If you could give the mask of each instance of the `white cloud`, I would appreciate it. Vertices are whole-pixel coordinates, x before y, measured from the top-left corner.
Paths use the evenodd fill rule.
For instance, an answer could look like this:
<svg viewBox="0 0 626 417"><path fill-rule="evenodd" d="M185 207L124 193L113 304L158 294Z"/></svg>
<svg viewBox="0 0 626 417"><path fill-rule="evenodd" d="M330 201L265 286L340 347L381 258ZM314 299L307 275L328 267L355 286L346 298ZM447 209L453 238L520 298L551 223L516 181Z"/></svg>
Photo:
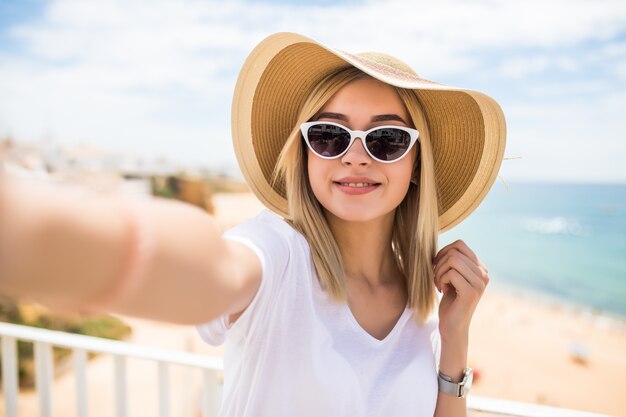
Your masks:
<svg viewBox="0 0 626 417"><path fill-rule="evenodd" d="M370 2L368 6L349 11L354 24L347 24L342 13L326 13L325 24L320 26L316 15L305 21L305 30L329 38L341 39L343 43L355 46L359 44L389 46L400 45L404 51L417 40L430 46L461 51L479 48L521 46L535 46L548 47L562 45L573 45L584 40L608 38L623 30L626 17L626 6L622 0L597 2L560 0L548 2L533 0L522 2L500 1L461 1L417 2L416 1ZM330 27L334 27L333 31L326 31Z"/></svg>
<svg viewBox="0 0 626 417"><path fill-rule="evenodd" d="M564 97L605 94L614 90L614 85L608 80L586 80L582 81L554 82L543 82L530 85L526 90L527 95L533 99L540 100L549 99L554 100L558 100Z"/></svg>
<svg viewBox="0 0 626 417"><path fill-rule="evenodd" d="M20 139L36 139L50 135L62 141L83 141L104 146L209 163L234 161L229 138L231 96L237 73L247 53L264 37L275 31L295 31L348 51L380 50L400 57L424 76L438 80L449 76L462 80L466 73L521 81L536 74L554 71L578 72L588 63L600 64L626 56L626 44L610 39L626 29L626 4L623 0L589 1L461 1L417 2L411 1L369 2L362 5L296 6L243 2L99 1L58 0L50 4L41 19L8 28L18 50L0 57L0 135L10 134ZM566 120L585 120L585 126L593 125L580 106L559 106L554 100L537 106L514 101L509 117L509 144L534 157L533 172L553 173L556 166L541 156L547 151L556 152L556 148L544 148L547 130L554 137L583 137L562 123ZM609 94L603 79L554 83L528 92L531 98L557 98L562 91L576 91L580 94ZM626 156L616 132L624 132L624 126L610 122L606 135L615 155ZM590 40L603 46L576 58L558 51ZM596 101L595 113L617 115L619 100ZM486 63L484 56L513 57L507 62ZM611 70L624 81L626 70L622 63ZM557 161L555 165L574 170L574 165ZM625 168L618 168L619 175L626 178ZM551 123L545 114L559 116ZM583 145L586 152L598 152Z"/></svg>
<svg viewBox="0 0 626 417"><path fill-rule="evenodd" d="M604 56L609 57L621 57L626 56L626 42L612 42L603 46L600 51Z"/></svg>
<svg viewBox="0 0 626 417"><path fill-rule="evenodd" d="M617 62L614 67L613 70L618 77L623 81L626 82L626 59Z"/></svg>
<svg viewBox="0 0 626 417"><path fill-rule="evenodd" d="M522 78L537 73L544 72L548 70L557 70L569 72L575 71L579 68L579 64L571 58L567 57L557 57L546 55L537 55L539 56L513 58L505 62L500 66L499 71L501 75L507 78Z"/></svg>
<svg viewBox="0 0 626 417"><path fill-rule="evenodd" d="M575 180L584 182L605 180L626 182L626 173L623 162L626 158L626 148L623 143L626 121L623 116L623 110L626 106L626 92L613 93L591 100L579 99L557 105L538 102L527 104L512 105L505 108L509 120L506 156L523 158L504 162L501 174L507 179L558 180Z"/></svg>

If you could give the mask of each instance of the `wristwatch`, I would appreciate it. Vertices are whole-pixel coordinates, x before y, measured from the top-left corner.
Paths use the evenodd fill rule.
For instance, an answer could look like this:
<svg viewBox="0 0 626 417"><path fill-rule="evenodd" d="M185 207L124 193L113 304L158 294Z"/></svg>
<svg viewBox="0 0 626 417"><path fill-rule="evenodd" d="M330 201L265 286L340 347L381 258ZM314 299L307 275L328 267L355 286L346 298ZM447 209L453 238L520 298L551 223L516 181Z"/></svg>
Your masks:
<svg viewBox="0 0 626 417"><path fill-rule="evenodd" d="M465 398L471 387L473 379L473 372L472 368L467 367L464 371L463 378L461 382L457 383L452 382L452 378L444 374L439 371L438 376L438 381L439 391L460 398L462 397Z"/></svg>

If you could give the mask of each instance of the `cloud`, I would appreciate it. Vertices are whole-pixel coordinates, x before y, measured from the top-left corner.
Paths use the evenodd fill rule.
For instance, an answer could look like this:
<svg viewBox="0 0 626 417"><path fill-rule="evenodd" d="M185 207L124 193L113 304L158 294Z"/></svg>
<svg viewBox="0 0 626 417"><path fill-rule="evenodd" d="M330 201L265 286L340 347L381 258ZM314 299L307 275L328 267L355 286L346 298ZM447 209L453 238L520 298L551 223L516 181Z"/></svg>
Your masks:
<svg viewBox="0 0 626 417"><path fill-rule="evenodd" d="M500 74L506 78L523 78L533 74L553 70L568 72L574 72L580 68L579 62L569 57L556 57L548 55L537 55L539 56L523 57L514 58L502 63L499 69Z"/></svg>
<svg viewBox="0 0 626 417"><path fill-rule="evenodd" d="M626 121L622 114L626 104L626 91L609 93L594 100L577 99L557 106L550 103L535 102L530 104L516 104L505 106L505 111L509 119L507 148L506 155L523 158L504 162L501 174L506 179L516 179L589 182L610 181L626 182L626 173L623 168L623 161L626 156L626 150L623 144L623 134L626 130Z"/></svg>
<svg viewBox="0 0 626 417"><path fill-rule="evenodd" d="M623 59L616 63L616 64L613 69L615 73L622 81L626 82L626 59Z"/></svg>
<svg viewBox="0 0 626 417"><path fill-rule="evenodd" d="M295 31L348 51L379 50L398 56L427 78L487 90L509 106L509 149L519 149L541 161L543 167L534 166L532 171L561 176L563 172L540 157L540 139L547 130L557 137L583 138L562 123L572 118L593 127L593 121L583 115L584 107L565 104L574 95L595 105L595 113L616 115L620 99L608 99L610 93L626 91L626 4L621 0L528 2L443 0L438 2L395 1L303 6L265 2L136 1L128 2L117 0L94 2L59 0L48 3L40 16L5 28L0 47L0 134L31 140L49 136L64 142L86 142L149 155L164 155L184 161L207 164L235 163L230 143L230 102L238 71L248 53L262 38L276 31ZM626 157L626 150L619 135L624 126L611 122L604 133L615 155ZM612 175L626 178L625 168L617 168Z"/></svg>

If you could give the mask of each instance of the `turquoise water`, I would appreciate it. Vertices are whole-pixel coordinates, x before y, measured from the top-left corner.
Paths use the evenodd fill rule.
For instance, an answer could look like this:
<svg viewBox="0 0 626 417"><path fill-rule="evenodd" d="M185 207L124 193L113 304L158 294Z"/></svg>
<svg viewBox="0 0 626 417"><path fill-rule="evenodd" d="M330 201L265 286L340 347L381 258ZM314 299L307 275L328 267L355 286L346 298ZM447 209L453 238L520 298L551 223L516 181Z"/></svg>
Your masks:
<svg viewBox="0 0 626 417"><path fill-rule="evenodd" d="M458 226L440 235L440 249L457 239L463 239L489 269L491 281L495 286L500 284L540 293L549 297L580 305L599 312L626 318L626 184L575 184L503 183L499 178L480 207Z"/></svg>

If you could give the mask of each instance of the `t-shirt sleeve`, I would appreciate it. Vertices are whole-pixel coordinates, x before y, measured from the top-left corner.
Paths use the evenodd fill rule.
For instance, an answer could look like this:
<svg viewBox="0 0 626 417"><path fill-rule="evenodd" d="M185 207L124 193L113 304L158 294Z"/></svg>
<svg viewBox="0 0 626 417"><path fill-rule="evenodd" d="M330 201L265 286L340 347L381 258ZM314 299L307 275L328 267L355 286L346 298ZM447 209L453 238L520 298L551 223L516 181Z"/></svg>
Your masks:
<svg viewBox="0 0 626 417"><path fill-rule="evenodd" d="M263 333L263 329L269 322L271 313L272 301L276 299L281 288L281 284L284 279L286 267L289 259L289 248L285 228L286 224L281 225L276 223L283 221L273 215L265 212L255 218L240 224L224 233L224 238L239 242L250 248L258 257L262 266L262 276L260 285L251 302L240 317L233 324L229 323L229 314L225 314L208 322L197 325L196 329L203 340L214 347L223 344L227 335L247 339Z"/></svg>

